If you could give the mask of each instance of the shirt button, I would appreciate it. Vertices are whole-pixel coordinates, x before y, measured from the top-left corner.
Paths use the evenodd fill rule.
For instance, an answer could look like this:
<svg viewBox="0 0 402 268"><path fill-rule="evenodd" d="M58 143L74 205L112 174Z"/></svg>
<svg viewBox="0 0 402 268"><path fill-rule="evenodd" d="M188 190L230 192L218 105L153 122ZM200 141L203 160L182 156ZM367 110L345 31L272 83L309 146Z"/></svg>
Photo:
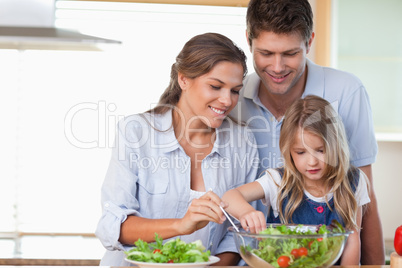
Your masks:
<svg viewBox="0 0 402 268"><path fill-rule="evenodd" d="M316 209L318 213L323 213L324 212L324 208L321 206L318 207L314 209Z"/></svg>
<svg viewBox="0 0 402 268"><path fill-rule="evenodd" d="M108 208L109 207L109 203L105 203L104 206L104 207Z"/></svg>

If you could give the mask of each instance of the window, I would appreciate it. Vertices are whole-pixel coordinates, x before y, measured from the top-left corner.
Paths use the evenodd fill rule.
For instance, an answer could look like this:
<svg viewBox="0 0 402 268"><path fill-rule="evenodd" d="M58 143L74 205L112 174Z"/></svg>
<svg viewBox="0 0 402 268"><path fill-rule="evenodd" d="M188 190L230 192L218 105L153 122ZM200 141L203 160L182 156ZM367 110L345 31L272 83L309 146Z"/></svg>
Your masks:
<svg viewBox="0 0 402 268"><path fill-rule="evenodd" d="M212 31L224 34L232 39L247 52L248 48L245 37L245 8L233 7L174 5L72 1L56 1L56 27L76 29L83 33L123 41L122 45L105 45L102 51L22 50L0 49L1 94L0 117L3 127L0 133L2 148L0 155L2 163L0 182L0 210L2 214L0 225L0 247L2 257L45 258L101 258L104 250L99 241L92 237L101 214L100 197L100 188L107 169L114 138L115 124L123 116L147 110L155 103L168 84L171 64L186 41L196 34Z"/></svg>
<svg viewBox="0 0 402 268"><path fill-rule="evenodd" d="M336 67L353 73L361 79L367 90L370 97L373 113L374 122L376 131L381 138L386 137L383 133L394 134L397 140L402 140L402 82L400 78L402 71L402 35L400 31L402 23L402 2L397 0L376 1L356 0L352 1L342 0L335 1L337 34Z"/></svg>

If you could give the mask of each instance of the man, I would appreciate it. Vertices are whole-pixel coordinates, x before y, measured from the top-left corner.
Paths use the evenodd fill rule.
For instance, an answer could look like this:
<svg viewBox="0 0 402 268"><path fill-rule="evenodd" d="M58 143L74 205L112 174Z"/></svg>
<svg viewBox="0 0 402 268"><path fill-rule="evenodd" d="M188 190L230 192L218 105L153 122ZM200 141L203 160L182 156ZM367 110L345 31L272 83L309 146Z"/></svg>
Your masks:
<svg viewBox="0 0 402 268"><path fill-rule="evenodd" d="M312 10L308 0L250 0L247 12L247 39L253 59L255 73L248 76L244 82L244 87L241 91L238 106L232 111L231 115L241 121L246 122L253 131L259 146L260 164L260 172L267 168L280 166L279 135L284 113L293 101L308 95L317 95L329 101L339 113L345 126L351 153L352 164L361 168L369 178L371 187L371 202L364 215L361 234L361 264L384 264L385 260L384 245L381 223L379 216L376 198L373 187L372 165L375 161L377 153L377 144L375 139L371 109L367 92L359 79L352 74L329 68L318 66L306 58L314 39ZM264 207L259 202L259 209L265 211Z"/></svg>

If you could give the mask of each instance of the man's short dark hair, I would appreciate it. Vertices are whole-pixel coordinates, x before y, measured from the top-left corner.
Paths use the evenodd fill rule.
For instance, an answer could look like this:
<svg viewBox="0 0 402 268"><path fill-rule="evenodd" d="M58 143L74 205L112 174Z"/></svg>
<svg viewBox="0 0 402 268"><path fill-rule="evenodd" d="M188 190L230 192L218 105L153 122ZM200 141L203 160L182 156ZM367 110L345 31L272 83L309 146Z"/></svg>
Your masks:
<svg viewBox="0 0 402 268"><path fill-rule="evenodd" d="M264 31L272 32L276 34L290 34L297 33L308 43L313 31L313 14L312 9L308 0L250 0L247 11L247 17L246 15L248 39L250 45L252 44L252 40L258 37L261 32Z"/></svg>

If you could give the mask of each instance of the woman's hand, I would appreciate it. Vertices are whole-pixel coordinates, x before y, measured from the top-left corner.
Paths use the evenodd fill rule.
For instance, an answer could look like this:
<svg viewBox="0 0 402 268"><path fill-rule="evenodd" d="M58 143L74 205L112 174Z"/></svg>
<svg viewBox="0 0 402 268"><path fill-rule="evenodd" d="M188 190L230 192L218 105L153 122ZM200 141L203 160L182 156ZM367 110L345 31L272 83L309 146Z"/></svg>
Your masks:
<svg viewBox="0 0 402 268"><path fill-rule="evenodd" d="M258 233L266 229L266 220L263 213L254 209L253 209L249 211L240 216L240 222L243 228L243 229L248 230L253 233Z"/></svg>
<svg viewBox="0 0 402 268"><path fill-rule="evenodd" d="M216 194L211 191L209 191L199 198L192 201L185 215L181 220L180 224L180 228L183 234L190 234L206 226L210 221L215 222L220 224L224 222L226 218L218 205L222 204L224 206L221 200Z"/></svg>

